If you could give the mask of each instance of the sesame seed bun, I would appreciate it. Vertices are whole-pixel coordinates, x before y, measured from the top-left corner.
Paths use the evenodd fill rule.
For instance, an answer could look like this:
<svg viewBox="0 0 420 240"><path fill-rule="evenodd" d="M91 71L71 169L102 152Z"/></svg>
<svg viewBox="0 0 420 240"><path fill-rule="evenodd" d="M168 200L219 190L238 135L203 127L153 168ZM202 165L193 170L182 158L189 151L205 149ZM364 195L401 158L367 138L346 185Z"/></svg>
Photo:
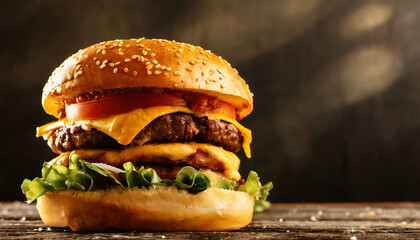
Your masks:
<svg viewBox="0 0 420 240"><path fill-rule="evenodd" d="M74 231L92 230L119 229L155 230L216 231L232 230L244 227L252 221L254 197L248 193L214 188L210 188L195 195L179 190L174 187L160 187L155 189L125 189L119 188L103 190L87 191L64 190L56 192L50 192L38 199L37 207L43 221L47 226L58 227L69 227Z"/></svg>
<svg viewBox="0 0 420 240"><path fill-rule="evenodd" d="M198 47L183 43L158 39L133 39L129 40L118 40L103 42L81 50L69 57L53 72L43 90L42 102L45 112L59 118L59 113L64 107L63 100L72 98L88 92L111 89L146 87L156 87L203 93L216 97L235 106L237 111L237 115L240 120L251 112L253 107L252 96L248 86L238 73L228 62L208 51Z"/></svg>

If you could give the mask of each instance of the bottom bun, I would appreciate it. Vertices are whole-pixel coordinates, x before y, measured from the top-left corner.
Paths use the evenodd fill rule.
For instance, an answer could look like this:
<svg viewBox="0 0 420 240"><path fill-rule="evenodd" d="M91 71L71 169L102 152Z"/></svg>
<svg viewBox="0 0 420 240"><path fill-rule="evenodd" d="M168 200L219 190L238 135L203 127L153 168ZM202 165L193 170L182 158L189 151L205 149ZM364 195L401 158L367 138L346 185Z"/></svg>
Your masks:
<svg viewBox="0 0 420 240"><path fill-rule="evenodd" d="M159 187L155 189L134 188L130 189L116 188L104 190L85 191L69 190L64 190L56 192L49 192L37 200L37 207L42 220L47 226L58 227L69 227L74 231L93 230L116 229L159 230L217 231L241 229L250 223L252 219L254 199L252 195L244 192L234 191L215 188L210 188L197 194L192 194L174 187Z"/></svg>

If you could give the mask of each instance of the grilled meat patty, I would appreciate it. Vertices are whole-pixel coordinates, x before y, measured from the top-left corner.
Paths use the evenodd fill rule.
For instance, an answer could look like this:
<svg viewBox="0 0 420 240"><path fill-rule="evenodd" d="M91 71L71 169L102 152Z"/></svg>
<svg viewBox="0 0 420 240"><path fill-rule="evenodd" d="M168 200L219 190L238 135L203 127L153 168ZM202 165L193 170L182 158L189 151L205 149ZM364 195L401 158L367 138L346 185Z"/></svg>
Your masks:
<svg viewBox="0 0 420 240"><path fill-rule="evenodd" d="M210 120L206 118L200 118L184 113L175 113L162 116L156 119L146 126L134 139L129 146L143 145L148 142L193 142L208 143L222 147L226 150L236 152L240 150L242 146L243 139L239 130L232 124L218 120ZM69 126L56 129L48 139L48 144L55 153L60 153L77 149L93 149L98 148L121 149L128 146L121 145L116 141L104 133L95 129L85 130L79 125Z"/></svg>

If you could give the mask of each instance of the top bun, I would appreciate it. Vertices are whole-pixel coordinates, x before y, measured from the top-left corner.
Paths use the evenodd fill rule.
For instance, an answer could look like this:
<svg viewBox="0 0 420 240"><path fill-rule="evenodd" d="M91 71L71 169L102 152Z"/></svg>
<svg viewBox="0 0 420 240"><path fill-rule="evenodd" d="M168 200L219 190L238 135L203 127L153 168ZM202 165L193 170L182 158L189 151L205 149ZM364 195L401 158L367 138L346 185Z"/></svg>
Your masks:
<svg viewBox="0 0 420 240"><path fill-rule="evenodd" d="M216 97L221 100L229 103L236 107L238 119L243 118L253 110L252 94L249 87L234 68L226 61L207 50L188 44L159 39L131 39L129 40L117 40L100 43L78 51L63 62L51 75L43 90L42 104L45 111L58 118L60 113L65 106L63 100L70 99L85 93L108 89L147 87L154 87L203 93Z"/></svg>

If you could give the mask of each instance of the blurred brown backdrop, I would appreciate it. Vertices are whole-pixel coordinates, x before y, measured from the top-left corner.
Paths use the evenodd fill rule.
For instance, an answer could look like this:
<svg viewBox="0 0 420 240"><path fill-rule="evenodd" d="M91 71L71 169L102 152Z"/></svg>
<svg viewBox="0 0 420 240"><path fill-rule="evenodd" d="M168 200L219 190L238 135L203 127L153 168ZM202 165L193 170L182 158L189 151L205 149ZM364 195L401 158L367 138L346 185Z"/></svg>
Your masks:
<svg viewBox="0 0 420 240"><path fill-rule="evenodd" d="M42 163L54 157L43 140L35 138L35 128L54 119L44 113L40 103L42 88L49 75L65 58L79 49L104 40L139 37L173 39L201 46L212 51L230 61L248 83L255 95L255 110L242 124L253 130L252 159L247 159L241 154L243 175L253 169L260 173L263 181L273 180L275 187L270 198L273 202L334 201L420 201L420 1L335 1L329 0L243 1L155 1L64 1L46 0L28 1L2 0L0 22L1 39L0 64L0 161L0 200L23 200L19 185L23 179L39 176Z"/></svg>

